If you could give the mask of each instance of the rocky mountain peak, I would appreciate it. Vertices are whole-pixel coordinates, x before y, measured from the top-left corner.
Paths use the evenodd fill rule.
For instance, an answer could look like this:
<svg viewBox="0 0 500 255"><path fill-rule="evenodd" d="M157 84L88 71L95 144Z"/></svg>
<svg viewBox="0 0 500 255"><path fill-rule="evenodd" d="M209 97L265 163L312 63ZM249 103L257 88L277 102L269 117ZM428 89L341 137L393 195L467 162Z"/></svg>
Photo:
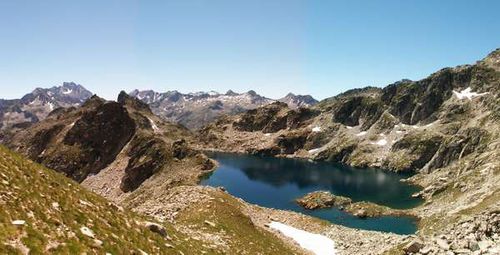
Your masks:
<svg viewBox="0 0 500 255"><path fill-rule="evenodd" d="M131 107L137 110L145 110L149 112L151 112L151 111L148 104L136 98L131 96L124 91L121 91L118 96L117 98L117 102L122 105Z"/></svg>
<svg viewBox="0 0 500 255"><path fill-rule="evenodd" d="M224 94L227 96L236 96L240 94L233 92L235 91L229 90Z"/></svg>
<svg viewBox="0 0 500 255"><path fill-rule="evenodd" d="M254 97L258 96L258 95L254 90L250 90L247 92L245 93L247 94Z"/></svg>
<svg viewBox="0 0 500 255"><path fill-rule="evenodd" d="M278 101L286 103L289 107L294 108L305 107L309 107L314 105L318 103L318 101L311 96L309 95L296 95L290 92L284 97L280 99L278 99Z"/></svg>
<svg viewBox="0 0 500 255"><path fill-rule="evenodd" d="M496 71L500 71L500 48L498 48L486 56L481 62L485 64L487 66L496 70Z"/></svg>
<svg viewBox="0 0 500 255"><path fill-rule="evenodd" d="M0 107L0 128L4 129L12 127L17 125L37 122L47 117L50 112L60 107L70 107L82 105L86 100L92 96L92 93L80 85L73 82L64 82L62 85L49 88L35 88L32 92L25 95L20 99L6 100L2 100Z"/></svg>

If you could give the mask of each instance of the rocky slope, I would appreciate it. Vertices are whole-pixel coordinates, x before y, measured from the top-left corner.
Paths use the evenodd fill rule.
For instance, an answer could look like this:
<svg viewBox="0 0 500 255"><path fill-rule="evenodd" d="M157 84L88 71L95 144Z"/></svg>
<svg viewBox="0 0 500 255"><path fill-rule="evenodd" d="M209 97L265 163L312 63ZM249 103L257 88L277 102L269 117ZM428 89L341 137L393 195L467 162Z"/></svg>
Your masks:
<svg viewBox="0 0 500 255"><path fill-rule="evenodd" d="M197 184L200 177L214 169L214 162L201 153L191 148L193 136L188 130L178 125L163 122L150 111L147 105L129 96L125 93L120 93L117 102L107 102L95 95L79 108L63 109L53 112L45 120L17 132L6 140L9 146L36 161L80 182L82 186L128 209L153 218L167 228L167 233L170 237L156 249L154 243L147 247L152 254L161 253L177 253L177 244L172 241L182 238L185 247L197 246L187 252L219 254L288 254L305 253L300 248L282 241L262 226L255 226L249 215L243 212L244 202L236 200L229 195L214 188L204 188L200 194ZM91 249L91 245L83 242L81 250ZM20 189L38 191L23 184ZM40 210L46 210L50 204L40 204ZM73 200L81 197L74 194L66 194ZM51 227L56 227L49 220L41 219ZM75 205L60 204L69 210Z"/></svg>
<svg viewBox="0 0 500 255"><path fill-rule="evenodd" d="M227 114L231 115L243 112L249 109L253 109L276 101L259 95L254 91L249 91L245 93L236 93L231 90L224 94L213 92L202 92L183 94L177 91L169 91L164 93L160 93L150 90L141 91L135 90L129 93L129 95L149 104L154 113L168 121L175 122L185 126L190 129L197 129L212 121L223 114ZM286 103L292 108L313 106L317 101L310 96L304 96L290 94L278 100Z"/></svg>
<svg viewBox="0 0 500 255"><path fill-rule="evenodd" d="M22 127L42 120L53 110L60 107L72 107L80 105L93 95L82 86L71 82L65 82L60 86L55 86L51 88L37 88L32 92L27 94L20 99L14 99L10 100L0 99L0 129L7 129L18 126Z"/></svg>
<svg viewBox="0 0 500 255"><path fill-rule="evenodd" d="M26 155L31 159L53 169L62 172L76 181L81 182L92 176L98 175L109 166L118 165L124 165L121 179L118 183L121 191L126 192L133 191L147 179L157 173L163 171L167 171L181 175L186 182L196 183L197 177L212 169L214 165L212 161L202 154L189 148L188 144L192 136L189 131L178 125L163 122L151 112L147 105L130 97L123 91L119 96L117 102L108 102L96 96L92 97L79 108L71 108L54 111L44 120L28 128L19 131L6 139L8 146ZM176 168L169 170L176 164L185 168L182 172Z"/></svg>
<svg viewBox="0 0 500 255"><path fill-rule="evenodd" d="M201 129L198 138L204 143L203 148L208 149L288 157L293 157L340 162L357 167L375 167L398 171L407 171L418 173L408 180L425 187L419 195L426 199L425 204L410 211L420 217L419 234L426 241L432 240L448 231L458 233L459 222L499 208L500 138L500 48L475 64L443 69L419 81L405 80L380 88L355 89L325 100L308 109L291 109L278 102L234 116L225 116ZM472 247L463 245L449 248L453 250L471 251ZM487 234L487 243L496 240L493 236L499 232ZM394 249L394 253L402 252L402 246ZM433 254L441 254L439 249L431 249ZM456 236L449 236L453 241Z"/></svg>

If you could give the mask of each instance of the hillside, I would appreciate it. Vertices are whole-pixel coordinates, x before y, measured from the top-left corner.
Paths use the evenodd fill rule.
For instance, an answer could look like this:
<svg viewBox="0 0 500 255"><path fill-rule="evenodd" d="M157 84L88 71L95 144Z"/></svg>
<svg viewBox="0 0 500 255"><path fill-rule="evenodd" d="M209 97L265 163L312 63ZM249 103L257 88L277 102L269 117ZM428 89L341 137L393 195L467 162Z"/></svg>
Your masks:
<svg viewBox="0 0 500 255"><path fill-rule="evenodd" d="M151 90L140 91L135 90L129 93L129 95L138 99L149 105L154 113L161 117L165 120L181 124L190 129L195 130L211 122L222 115L227 114L231 115L240 113L244 111L266 105L275 101L279 101L287 103L291 108L306 107L314 105L317 101L310 96L295 95L290 93L286 96L277 100L270 99L262 96L253 91L249 91L245 93L236 93L230 90L224 94L213 91L209 92L200 92L183 94L177 91L170 91L163 93L156 92Z"/></svg>
<svg viewBox="0 0 500 255"><path fill-rule="evenodd" d="M116 102L108 102L95 96L90 99L79 108L61 110L54 112L46 119L16 133L7 139L9 146L41 164L48 166L80 183L84 187L123 207L166 223L190 245L197 245L197 249L188 249L187 252L202 250L212 254L231 253L245 254L300 253L298 248L285 243L261 226L255 226L249 216L244 210L246 204L235 199L223 191L212 188L199 189L196 185L201 177L213 170L214 162L201 153L191 148L193 137L189 131L178 125L164 122L152 114L147 105L122 93ZM48 210L51 204L40 204L40 210ZM68 193L69 199L76 199L81 197ZM171 243L165 247L159 246L169 252ZM19 187L23 190L31 189L25 185ZM45 222L52 227L52 221Z"/></svg>
<svg viewBox="0 0 500 255"><path fill-rule="evenodd" d="M178 254L178 250L186 252L197 250L200 246L196 240L185 240L186 236L178 233L171 227L167 225L160 227L168 234L168 238L151 231L146 225L149 220L132 213L81 187L76 183L57 173L40 165L25 159L21 156L0 146L0 167L1 171L0 200L2 207L0 221L0 254L40 254L53 253L57 254L82 253L138 254L145 252L152 254L160 253L165 254ZM176 248L168 249L168 245Z"/></svg>
<svg viewBox="0 0 500 255"><path fill-rule="evenodd" d="M500 48L475 64L443 69L419 81L404 80L381 88L367 88L351 90L337 96L327 99L308 109L289 109L285 104L275 103L234 116L225 116L201 129L198 136L204 149L248 153L272 156L305 158L310 160L339 162L356 167L370 167L409 172L416 174L408 180L423 187L423 191L414 195L423 197L426 201L423 205L410 210L421 219L419 225L419 243L438 254L447 250L471 252L479 249L475 244L482 242L481 250L485 252L491 248L490 255L495 253L494 243L498 243L500 198L500 91ZM470 242L461 242L465 237L463 233L471 233ZM393 250L398 254L405 245L401 244ZM489 221L482 219L480 215L488 215ZM470 226L470 230L464 230L464 226Z"/></svg>

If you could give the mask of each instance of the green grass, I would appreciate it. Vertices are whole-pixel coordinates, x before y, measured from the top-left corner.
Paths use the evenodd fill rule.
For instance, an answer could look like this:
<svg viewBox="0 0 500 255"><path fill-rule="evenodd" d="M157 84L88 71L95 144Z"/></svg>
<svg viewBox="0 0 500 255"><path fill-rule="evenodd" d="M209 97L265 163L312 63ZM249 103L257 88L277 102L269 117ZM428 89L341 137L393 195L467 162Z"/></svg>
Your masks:
<svg viewBox="0 0 500 255"><path fill-rule="evenodd" d="M229 249L217 249L209 250L210 253L243 254L296 254L287 245L277 238L271 233L254 225L250 218L242 213L241 203L234 198L222 192L212 192L213 199L209 203L195 205L179 214L177 220L184 225L190 226L210 235L219 235L224 236L223 240L229 247ZM205 221L215 224L213 226Z"/></svg>
<svg viewBox="0 0 500 255"><path fill-rule="evenodd" d="M185 254L200 253L202 243L179 233L172 226L164 225L170 237L167 239L145 228L142 223L145 220L151 221L112 204L103 198L81 187L75 182L54 171L26 159L0 145L0 254L21 254L19 247L23 246L29 249L31 254L79 254L85 252L92 254L103 254L107 252L114 254L140 254L139 249L150 254L178 254L181 250ZM90 228L95 234L95 238L103 241L102 246L95 246L94 239L82 234L80 228L84 226ZM26 220L24 226L16 226L11 223L15 220ZM58 210L52 203L59 203ZM167 244L175 246L168 249Z"/></svg>

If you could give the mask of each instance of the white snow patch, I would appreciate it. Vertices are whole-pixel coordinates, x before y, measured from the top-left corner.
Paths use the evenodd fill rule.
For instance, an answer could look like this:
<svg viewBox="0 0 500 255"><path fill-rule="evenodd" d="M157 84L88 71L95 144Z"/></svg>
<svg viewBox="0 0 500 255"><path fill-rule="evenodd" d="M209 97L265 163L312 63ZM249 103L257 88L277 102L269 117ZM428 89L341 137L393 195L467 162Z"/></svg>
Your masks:
<svg viewBox="0 0 500 255"><path fill-rule="evenodd" d="M374 143L372 142L371 144L382 146L386 145L387 144L387 140L385 139L381 139Z"/></svg>
<svg viewBox="0 0 500 255"><path fill-rule="evenodd" d="M320 128L322 127L316 126L313 128L312 127L312 132L321 132L322 129Z"/></svg>
<svg viewBox="0 0 500 255"><path fill-rule="evenodd" d="M148 118L148 120L149 120L152 127L155 132L159 132L159 129L156 125L152 119Z"/></svg>
<svg viewBox="0 0 500 255"><path fill-rule="evenodd" d="M352 129L354 127L350 126L346 126L347 129Z"/></svg>
<svg viewBox="0 0 500 255"><path fill-rule="evenodd" d="M69 89L62 92L64 94L69 94L73 92L71 91L73 90Z"/></svg>
<svg viewBox="0 0 500 255"><path fill-rule="evenodd" d="M267 137L272 136L270 135L272 134L268 133L263 134Z"/></svg>
<svg viewBox="0 0 500 255"><path fill-rule="evenodd" d="M272 221L268 227L278 230L286 236L292 238L296 242L303 248L312 252L317 255L332 255L336 254L335 245L333 241L329 238L323 235L317 234L312 233L289 226L281 223Z"/></svg>
<svg viewBox="0 0 500 255"><path fill-rule="evenodd" d="M363 136L367 134L367 131L364 131L360 132L357 134L355 135L358 136Z"/></svg>
<svg viewBox="0 0 500 255"><path fill-rule="evenodd" d="M26 223L25 220L15 220L11 222L13 225L19 225L17 226L24 225Z"/></svg>
<svg viewBox="0 0 500 255"><path fill-rule="evenodd" d="M319 151L321 149L319 148L314 148L316 149L312 149L308 151L310 154L313 154Z"/></svg>
<svg viewBox="0 0 500 255"><path fill-rule="evenodd" d="M482 96L488 94L489 94L489 92L481 93L472 92L470 87L467 88L459 92L455 91L453 91L453 93L458 99L462 100L468 98L466 99L472 100L472 98Z"/></svg>
<svg viewBox="0 0 500 255"><path fill-rule="evenodd" d="M397 134L405 133L402 131L398 130L394 132L398 133Z"/></svg>
<svg viewBox="0 0 500 255"><path fill-rule="evenodd" d="M53 103L51 102L48 103L48 104L51 111L54 110L55 107Z"/></svg>

